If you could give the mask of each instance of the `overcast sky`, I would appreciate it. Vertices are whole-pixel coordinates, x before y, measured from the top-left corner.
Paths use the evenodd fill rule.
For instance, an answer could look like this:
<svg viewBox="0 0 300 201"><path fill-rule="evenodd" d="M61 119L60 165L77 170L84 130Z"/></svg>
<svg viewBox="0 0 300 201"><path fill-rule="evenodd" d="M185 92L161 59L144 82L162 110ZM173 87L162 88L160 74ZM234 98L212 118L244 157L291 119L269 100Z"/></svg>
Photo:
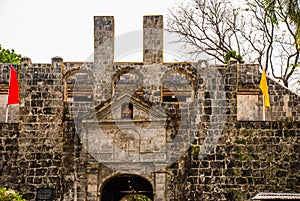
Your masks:
<svg viewBox="0 0 300 201"><path fill-rule="evenodd" d="M130 32L142 29L142 16L160 14L166 17L168 13L168 9L174 7L176 3L182 2L184 0L101 0L0 0L0 43L4 49L15 49L16 52L31 58L33 63L50 63L53 56L61 56L66 61L86 61L93 51L93 16L110 15L114 16L115 20L115 36L118 37Z"/></svg>

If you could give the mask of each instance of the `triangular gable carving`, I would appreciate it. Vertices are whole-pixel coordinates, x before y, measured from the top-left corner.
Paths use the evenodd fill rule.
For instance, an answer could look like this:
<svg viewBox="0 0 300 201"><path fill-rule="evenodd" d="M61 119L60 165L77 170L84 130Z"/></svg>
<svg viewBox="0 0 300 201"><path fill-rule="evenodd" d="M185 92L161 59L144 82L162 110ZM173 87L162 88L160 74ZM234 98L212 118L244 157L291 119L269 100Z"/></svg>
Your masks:
<svg viewBox="0 0 300 201"><path fill-rule="evenodd" d="M162 120L166 120L167 115L162 110L162 109L155 107L151 102L147 102L144 100L134 95L124 92L121 96L117 97L113 97L107 101L96 107L95 106L96 110L92 115L88 115L82 120L85 121L92 121L97 119L97 121L103 121L122 120L121 116L117 114L121 113L121 108L123 104L130 103L132 104L135 112L138 110L142 113L147 114L147 116L137 118L135 117L134 116L133 120L137 121Z"/></svg>

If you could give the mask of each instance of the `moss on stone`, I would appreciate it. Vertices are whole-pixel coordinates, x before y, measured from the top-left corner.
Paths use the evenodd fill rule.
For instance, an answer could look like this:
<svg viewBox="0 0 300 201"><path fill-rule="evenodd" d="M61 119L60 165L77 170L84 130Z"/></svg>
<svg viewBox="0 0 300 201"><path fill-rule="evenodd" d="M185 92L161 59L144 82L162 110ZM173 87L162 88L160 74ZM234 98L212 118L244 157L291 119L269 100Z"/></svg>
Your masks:
<svg viewBox="0 0 300 201"><path fill-rule="evenodd" d="M251 131L245 129L240 131L240 135L242 135L246 137L251 135Z"/></svg>
<svg viewBox="0 0 300 201"><path fill-rule="evenodd" d="M295 123L291 121L287 121L284 123L284 127L288 129L292 129L294 124Z"/></svg>
<svg viewBox="0 0 300 201"><path fill-rule="evenodd" d="M245 145L246 144L246 140L244 139L236 138L235 143L237 144L241 144Z"/></svg>
<svg viewBox="0 0 300 201"><path fill-rule="evenodd" d="M240 154L240 160L241 162L253 160L253 159L254 158L247 153L243 153L245 154Z"/></svg>
<svg viewBox="0 0 300 201"><path fill-rule="evenodd" d="M198 155L200 151L200 147L196 145L191 145L191 156L194 157L198 156Z"/></svg>
<svg viewBox="0 0 300 201"><path fill-rule="evenodd" d="M239 189L230 189L227 194L226 196L228 200L244 200L245 196L245 192L244 192Z"/></svg>

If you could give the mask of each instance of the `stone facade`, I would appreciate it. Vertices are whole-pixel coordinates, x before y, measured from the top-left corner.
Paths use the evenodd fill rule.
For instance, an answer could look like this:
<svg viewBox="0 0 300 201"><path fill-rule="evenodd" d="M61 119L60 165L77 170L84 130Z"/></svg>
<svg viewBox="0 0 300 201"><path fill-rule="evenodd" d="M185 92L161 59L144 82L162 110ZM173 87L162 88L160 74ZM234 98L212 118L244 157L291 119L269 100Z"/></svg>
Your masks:
<svg viewBox="0 0 300 201"><path fill-rule="evenodd" d="M18 67L20 88L20 103L10 114L9 123L5 123L2 114L0 128L0 186L12 187L21 192L27 200L40 200L38 189L53 189L53 200L99 200L103 201L118 200L127 194L138 193L143 194L156 201L169 200L249 200L259 192L300 192L300 97L268 78L271 107L266 109L266 117L263 121L262 95L259 89L260 74L257 65L231 63L225 66L209 66L206 61L167 63L163 63L163 16L144 16L144 61L140 63L122 63L114 62L114 18L109 16L94 18L95 50L94 63L80 62L65 62L58 57L53 58L51 64L33 64L29 58L22 58L21 63ZM5 110L5 103L8 86L8 64L0 64L0 83L2 87L0 92L1 110Z"/></svg>

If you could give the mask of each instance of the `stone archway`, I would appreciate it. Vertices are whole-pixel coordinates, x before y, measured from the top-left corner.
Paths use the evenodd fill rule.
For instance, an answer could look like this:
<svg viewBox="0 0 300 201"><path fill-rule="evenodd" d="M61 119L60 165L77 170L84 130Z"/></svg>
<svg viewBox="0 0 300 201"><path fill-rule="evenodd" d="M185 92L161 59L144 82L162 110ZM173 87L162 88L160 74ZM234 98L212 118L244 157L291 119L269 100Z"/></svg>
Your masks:
<svg viewBox="0 0 300 201"><path fill-rule="evenodd" d="M127 195L138 194L146 196L152 200L153 200L153 189L151 183L146 179L140 176L129 174L121 174L123 175L118 175L111 178L105 183L101 193L101 201L119 201Z"/></svg>

